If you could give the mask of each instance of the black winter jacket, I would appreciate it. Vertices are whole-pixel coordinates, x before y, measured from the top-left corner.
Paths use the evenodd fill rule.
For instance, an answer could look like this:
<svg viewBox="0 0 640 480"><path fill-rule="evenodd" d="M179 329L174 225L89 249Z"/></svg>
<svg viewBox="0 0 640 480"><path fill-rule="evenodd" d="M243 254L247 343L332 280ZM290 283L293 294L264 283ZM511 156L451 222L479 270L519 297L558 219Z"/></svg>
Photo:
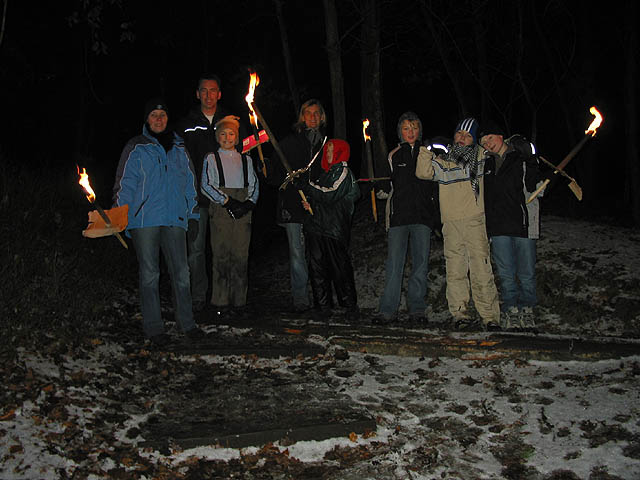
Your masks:
<svg viewBox="0 0 640 480"><path fill-rule="evenodd" d="M415 176L416 162L419 150L418 143L412 148L410 144L403 142L390 153L391 177L393 188L393 194L390 198L390 227L417 224L422 224L434 229L439 225L440 221L438 199L438 184L429 180L421 180Z"/></svg>
<svg viewBox="0 0 640 480"><path fill-rule="evenodd" d="M291 134L282 140L280 146L292 169L297 170L306 167L313 157L318 151L321 145L316 145L313 149L304 132ZM289 184L284 190L279 190L276 217L277 223L304 223L305 218L309 215L302 206L301 198L297 190L293 185ZM275 156L269 163L270 172L267 177L269 184L280 187L287 174L279 159ZM312 170L320 168L322 152L319 152ZM305 184L309 177L309 171L300 178Z"/></svg>
<svg viewBox="0 0 640 480"><path fill-rule="evenodd" d="M529 221L526 203L527 193L535 191L538 174L537 170L533 168L527 168L527 156L516 150L509 148L504 155L504 161L498 170L496 166L496 156L488 155L485 163L484 178L485 194L484 192L486 224L488 236L511 236L527 238L528 234Z"/></svg>
<svg viewBox="0 0 640 480"><path fill-rule="evenodd" d="M313 210L313 215L307 214L304 224L305 231L316 235L329 237L338 240L345 248L349 246L352 221L355 205L360 196L360 189L353 174L345 161L332 165L328 172L324 172L317 181L304 186L304 191Z"/></svg>

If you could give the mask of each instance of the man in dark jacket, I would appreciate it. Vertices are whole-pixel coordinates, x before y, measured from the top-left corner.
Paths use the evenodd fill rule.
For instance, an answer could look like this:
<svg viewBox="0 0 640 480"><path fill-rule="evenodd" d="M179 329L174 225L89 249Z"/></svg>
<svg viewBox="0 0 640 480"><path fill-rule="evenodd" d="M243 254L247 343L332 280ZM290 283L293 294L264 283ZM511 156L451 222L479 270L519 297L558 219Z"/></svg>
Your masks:
<svg viewBox="0 0 640 480"><path fill-rule="evenodd" d="M402 283L407 251L410 246L412 266L408 282L407 301L407 310L411 318L420 323L426 323L426 303L428 266L431 232L439 222L439 210L436 199L438 192L436 182L418 179L415 174L417 156L421 147L422 125L420 120L414 112L406 112L399 117L397 129L400 144L389 153L392 189L391 194L387 201L388 257L386 264L385 289L379 303L379 311L384 323L391 321L395 318L400 303Z"/></svg>
<svg viewBox="0 0 640 480"><path fill-rule="evenodd" d="M515 136L505 140L503 130L492 122L484 122L479 142L487 152L485 164L485 208L487 231L490 240L492 257L495 264L502 299L501 314L502 328L533 328L535 324L533 308L537 305L535 266L536 262L536 241L539 236L539 210L537 198L530 204L525 203L529 194L536 190L540 177L536 157L514 147L515 142L524 142L521 136Z"/></svg>
<svg viewBox="0 0 640 480"><path fill-rule="evenodd" d="M197 191L200 192L200 183L205 155L218 149L214 125L228 114L218 102L221 97L221 82L218 76L211 74L203 74L199 79L196 97L199 101L179 123L176 132L183 137L185 146L194 165L197 182ZM188 260L190 272L193 304L194 311L201 311L206 305L206 297L208 285L206 258L206 240L209 217L208 210L210 202L205 195L199 195L198 201L200 213L198 236L192 241L188 241Z"/></svg>
<svg viewBox="0 0 640 480"><path fill-rule="evenodd" d="M278 224L285 228L289 245L290 277L293 305L294 311L303 311L309 309L308 284L308 272L305 254L305 245L303 233L303 223L310 214L304 211L298 191L290 184L287 188L279 190L276 217ZM307 167L320 153L325 140L324 129L326 122L326 115L323 107L318 100L312 99L305 102L300 109L298 120L294 127L294 133L286 137L281 143L282 150L292 169L296 170ZM268 175L269 183L279 186L285 178L287 173L279 162L270 162L273 172ZM311 170L317 173L320 162L318 158ZM310 176L308 171L302 176L305 182Z"/></svg>

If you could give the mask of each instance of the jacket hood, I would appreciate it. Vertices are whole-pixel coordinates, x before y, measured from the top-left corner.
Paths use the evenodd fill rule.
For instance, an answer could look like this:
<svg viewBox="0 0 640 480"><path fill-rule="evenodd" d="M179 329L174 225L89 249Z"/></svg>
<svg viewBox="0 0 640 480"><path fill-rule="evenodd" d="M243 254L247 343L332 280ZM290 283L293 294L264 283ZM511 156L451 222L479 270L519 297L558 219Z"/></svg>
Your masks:
<svg viewBox="0 0 640 480"><path fill-rule="evenodd" d="M323 149L323 152L321 164L324 171L328 171L334 164L348 161L350 156L350 146L346 141L339 139L332 139L327 141ZM329 150L333 150L330 156Z"/></svg>

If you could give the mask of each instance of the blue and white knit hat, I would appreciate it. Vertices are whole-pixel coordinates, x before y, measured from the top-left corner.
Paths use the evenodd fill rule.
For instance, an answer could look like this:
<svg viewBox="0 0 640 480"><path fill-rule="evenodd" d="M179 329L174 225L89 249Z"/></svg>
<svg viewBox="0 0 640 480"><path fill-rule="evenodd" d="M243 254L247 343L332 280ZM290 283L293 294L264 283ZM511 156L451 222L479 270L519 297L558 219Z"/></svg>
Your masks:
<svg viewBox="0 0 640 480"><path fill-rule="evenodd" d="M459 131L465 131L471 134L473 138L474 143L477 143L477 134L479 126L478 121L474 118L470 117L460 121L457 125L454 134Z"/></svg>

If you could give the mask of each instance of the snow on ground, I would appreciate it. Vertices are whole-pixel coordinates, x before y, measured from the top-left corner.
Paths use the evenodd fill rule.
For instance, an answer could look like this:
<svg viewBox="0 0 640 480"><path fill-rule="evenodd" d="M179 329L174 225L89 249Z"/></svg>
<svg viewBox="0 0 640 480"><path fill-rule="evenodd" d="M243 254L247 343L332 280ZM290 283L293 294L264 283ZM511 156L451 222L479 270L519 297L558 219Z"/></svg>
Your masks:
<svg viewBox="0 0 640 480"><path fill-rule="evenodd" d="M16 390L17 406L0 405L0 479L21 479L94 478L198 478L193 469L209 462L252 462L254 479L260 469L273 468L267 459L276 456L317 468L328 479L522 478L640 478L640 357L595 361L536 361L471 354L458 358L412 358L351 352L345 360L331 359L332 347L316 359L261 359L173 354L159 357L139 349L133 352L114 341L95 339L81 354L19 351L20 383L9 379L3 387ZM142 375L157 375L159 382L191 366L291 373L291 366L303 363L305 367L323 372L327 382L375 417L378 430L371 435L312 442L234 449L209 446L165 452L137 446L143 438L130 433L165 401L162 390L149 390L135 381ZM640 233L632 230L558 218L544 218L538 252L541 293L540 329L555 334L579 334L592 337L637 336L640 314ZM384 277L384 257L364 264L354 261L362 308L375 308ZM444 281L441 243L434 241L431 259L431 319L443 321L448 317L441 297ZM330 339L319 337L313 340L329 345ZM280 478L295 478L279 470Z"/></svg>

